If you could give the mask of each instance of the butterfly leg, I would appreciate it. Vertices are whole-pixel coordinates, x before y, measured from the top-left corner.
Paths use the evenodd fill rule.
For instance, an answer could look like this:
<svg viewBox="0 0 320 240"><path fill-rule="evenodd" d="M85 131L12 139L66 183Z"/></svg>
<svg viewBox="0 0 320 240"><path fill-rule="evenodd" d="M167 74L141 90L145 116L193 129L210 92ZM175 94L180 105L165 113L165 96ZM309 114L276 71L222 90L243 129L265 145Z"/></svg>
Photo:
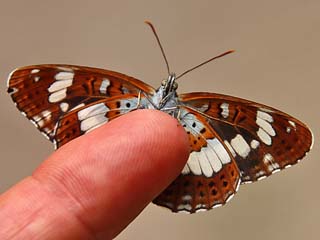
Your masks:
<svg viewBox="0 0 320 240"><path fill-rule="evenodd" d="M180 122L181 116L181 109L179 107L178 110L177 117L176 117Z"/></svg>
<svg viewBox="0 0 320 240"><path fill-rule="evenodd" d="M139 90L138 97L138 99L136 109L139 109L139 107L141 103L141 90Z"/></svg>
<svg viewBox="0 0 320 240"><path fill-rule="evenodd" d="M149 104L151 104L151 106L155 109L159 110L160 109L156 106L151 98L143 92L142 93L147 101L148 101ZM143 106L145 107L141 107L144 108L148 108L148 105Z"/></svg>
<svg viewBox="0 0 320 240"><path fill-rule="evenodd" d="M177 105L177 108L181 108L181 107L183 108L190 109L190 110L195 112L203 116L204 117L208 118L209 119L219 120L217 118L210 116L207 114L193 107L181 105Z"/></svg>
<svg viewBox="0 0 320 240"><path fill-rule="evenodd" d="M161 111L168 113L168 114L177 119L180 120L181 113L180 108L175 106L176 107L173 107L161 108Z"/></svg>
<svg viewBox="0 0 320 240"><path fill-rule="evenodd" d="M171 92L167 95L161 100L159 105L162 106L168 101L168 99L172 98L173 94L175 94L175 92Z"/></svg>

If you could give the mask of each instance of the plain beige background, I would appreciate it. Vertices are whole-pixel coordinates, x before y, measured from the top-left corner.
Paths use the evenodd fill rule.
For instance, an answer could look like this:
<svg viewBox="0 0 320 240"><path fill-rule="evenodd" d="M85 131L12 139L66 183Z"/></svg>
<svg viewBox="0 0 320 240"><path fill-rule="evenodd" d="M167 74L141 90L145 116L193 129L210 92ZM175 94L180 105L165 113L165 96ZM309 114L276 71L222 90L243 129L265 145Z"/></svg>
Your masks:
<svg viewBox="0 0 320 240"><path fill-rule="evenodd" d="M0 1L0 96L1 106L0 131L0 187L1 193L32 172L53 150L52 146L17 110L6 92L6 79L11 70L20 66L45 63L64 63L93 66L119 71L138 78L156 87L166 75L166 69L158 47L148 27L142 22L146 19L151 20L157 28L165 49L172 69L178 73L206 59L229 49L236 49L237 52L191 73L179 81L179 92L200 91L217 92L242 97L276 107L297 117L309 125L315 136L315 145L310 154L298 165L257 183L243 186L230 203L223 207L208 212L191 215L172 213L151 204L117 239L261 239L319 239L320 215L319 196L320 169L318 139L319 134L320 16L320 2L316 0L224 1L172 1L168 0L148 1L49 1Z"/></svg>

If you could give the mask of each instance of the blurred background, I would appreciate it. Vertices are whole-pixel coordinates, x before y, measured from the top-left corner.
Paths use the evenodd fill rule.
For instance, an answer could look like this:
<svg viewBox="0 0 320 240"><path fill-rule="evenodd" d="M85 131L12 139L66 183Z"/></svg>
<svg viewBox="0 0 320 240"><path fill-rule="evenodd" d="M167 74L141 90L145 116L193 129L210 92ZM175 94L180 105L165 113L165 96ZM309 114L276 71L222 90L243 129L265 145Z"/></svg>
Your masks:
<svg viewBox="0 0 320 240"><path fill-rule="evenodd" d="M0 191L3 192L26 176L30 175L37 165L53 152L53 147L15 107L6 91L6 78L14 68L26 65L48 63L63 63L93 66L118 71L142 80L155 87L159 86L162 79L167 77L165 65L153 35L143 21L147 19L152 21L157 28L171 67L178 74L200 62L229 49L236 49L235 53L211 63L189 74L179 81L179 92L206 91L221 93L245 98L278 108L298 118L310 126L314 133L315 141L313 149L300 164L257 183L241 186L238 194L224 207L193 215L175 214L150 204L143 212L117 239L268 239L318 239L320 211L319 198L320 161L319 138L319 108L320 2L316 0L225 1L208 0L190 1L138 1L59 1L30 1L1 1L0 6L0 102L1 117L0 122Z"/></svg>

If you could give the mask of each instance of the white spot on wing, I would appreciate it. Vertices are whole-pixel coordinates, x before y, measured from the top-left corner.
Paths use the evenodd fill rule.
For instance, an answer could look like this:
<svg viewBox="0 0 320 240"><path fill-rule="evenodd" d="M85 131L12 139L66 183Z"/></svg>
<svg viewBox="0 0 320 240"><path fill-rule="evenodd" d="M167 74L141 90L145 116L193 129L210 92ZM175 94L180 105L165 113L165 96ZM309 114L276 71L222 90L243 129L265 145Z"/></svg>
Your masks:
<svg viewBox="0 0 320 240"><path fill-rule="evenodd" d="M192 200L192 196L190 195L186 195L182 196L182 198L183 201L188 201Z"/></svg>
<svg viewBox="0 0 320 240"><path fill-rule="evenodd" d="M69 104L65 102L62 102L60 105L60 107L61 111L66 112L68 110L69 106Z"/></svg>
<svg viewBox="0 0 320 240"><path fill-rule="evenodd" d="M227 164L227 163L231 162L231 159L228 153L224 147L219 141L217 138L213 138L215 139L208 139L207 142L209 147L213 149L223 164Z"/></svg>
<svg viewBox="0 0 320 240"><path fill-rule="evenodd" d="M222 204L218 203L220 204L214 204L216 205L212 206L212 208L216 208L222 206Z"/></svg>
<svg viewBox="0 0 320 240"><path fill-rule="evenodd" d="M49 95L49 102L52 103L58 102L62 100L66 97L66 90L68 89L62 89Z"/></svg>
<svg viewBox="0 0 320 240"><path fill-rule="evenodd" d="M50 120L51 118L51 112L47 110L42 111L39 115L37 115L33 116L33 118L29 120L37 127L42 128L44 126L45 122Z"/></svg>
<svg viewBox="0 0 320 240"><path fill-rule="evenodd" d="M250 144L250 145L252 149L256 149L260 144L259 141L255 140L252 140Z"/></svg>
<svg viewBox="0 0 320 240"><path fill-rule="evenodd" d="M210 164L206 155L202 150L202 148L200 152L198 152L198 156L200 167L202 171L203 174L207 177L211 177L213 173L213 170Z"/></svg>
<svg viewBox="0 0 320 240"><path fill-rule="evenodd" d="M222 110L221 114L224 118L228 118L229 114L229 104L227 103L222 103L220 106L220 107Z"/></svg>
<svg viewBox="0 0 320 240"><path fill-rule="evenodd" d="M248 155L250 151L250 147L243 137L239 134L237 134L236 137L231 140L231 144L232 146L235 150L242 158L246 158Z"/></svg>
<svg viewBox="0 0 320 240"><path fill-rule="evenodd" d="M205 147L201 149L201 151L203 150L207 157L212 168L215 173L216 171L216 173L220 171L222 167L222 164L219 158L213 149L209 147Z"/></svg>
<svg viewBox="0 0 320 240"><path fill-rule="evenodd" d="M264 175L260 175L262 176L257 177L257 180L261 180L266 178L268 176Z"/></svg>
<svg viewBox="0 0 320 240"><path fill-rule="evenodd" d="M265 164L268 164L273 162L273 158L271 154L270 153L266 153L268 154L265 154L263 160Z"/></svg>
<svg viewBox="0 0 320 240"><path fill-rule="evenodd" d="M191 155L190 153L188 161L187 163L190 170L193 174L197 175L201 175L202 172L199 164L198 158L196 152L191 152Z"/></svg>
<svg viewBox="0 0 320 240"><path fill-rule="evenodd" d="M192 210L192 206L189 204L181 204L177 206L177 210L186 210L191 211Z"/></svg>
<svg viewBox="0 0 320 240"><path fill-rule="evenodd" d="M280 166L279 165L276 161L275 163L273 156L270 153L266 153L264 156L263 161L268 167L268 169L271 173L272 172L276 169L279 169Z"/></svg>
<svg viewBox="0 0 320 240"><path fill-rule="evenodd" d="M101 114L105 114L109 109L104 103L100 103L91 106L79 111L78 114L78 119L81 121L90 117Z"/></svg>
<svg viewBox="0 0 320 240"><path fill-rule="evenodd" d="M66 97L67 87L71 86L73 81L74 73L72 72L60 72L55 75L55 79L56 81L52 83L48 89L48 90L51 94L49 96L49 102L53 103L58 102L62 100Z"/></svg>
<svg viewBox="0 0 320 240"><path fill-rule="evenodd" d="M40 72L40 70L38 69L33 69L32 71L31 69L31 74L34 74Z"/></svg>
<svg viewBox="0 0 320 240"><path fill-rule="evenodd" d="M68 87L72 85L72 81L74 80L71 79L66 79L68 80L57 81L53 82L48 89L49 92L52 93L58 91L62 89L66 89Z"/></svg>
<svg viewBox="0 0 320 240"><path fill-rule="evenodd" d="M129 89L127 89L127 88L123 86L121 89L121 90L123 93L124 94L130 93Z"/></svg>
<svg viewBox="0 0 320 240"><path fill-rule="evenodd" d="M82 120L80 125L81 131L82 131L86 132L90 130L90 131L100 126L104 123L108 121L108 119L103 115L95 115L97 116L93 116L86 119Z"/></svg>
<svg viewBox="0 0 320 240"><path fill-rule="evenodd" d="M273 117L269 114L265 112L261 111L257 111L257 118L260 118L271 123L272 121L273 123Z"/></svg>
<svg viewBox="0 0 320 240"><path fill-rule="evenodd" d="M201 112L206 112L204 111L208 110L208 106L209 108L208 104L204 104L200 107L195 108Z"/></svg>
<svg viewBox="0 0 320 240"><path fill-rule="evenodd" d="M267 145L271 145L272 143L271 137L261 128L259 128L257 132L257 134L261 141L263 142Z"/></svg>
<svg viewBox="0 0 320 240"><path fill-rule="evenodd" d="M260 118L257 118L256 121L257 125L260 127L267 133L271 136L275 136L276 134L271 124L265 120Z"/></svg>
<svg viewBox="0 0 320 240"><path fill-rule="evenodd" d="M272 174L276 173L281 171L281 169L277 168L278 169L273 169L272 172Z"/></svg>
<svg viewBox="0 0 320 240"><path fill-rule="evenodd" d="M266 178L266 172L262 170L260 170L260 171L256 173L257 180L260 180Z"/></svg>
<svg viewBox="0 0 320 240"><path fill-rule="evenodd" d="M197 204L195 208L197 209L196 212L205 211L208 209L202 209L207 207L205 206L207 205L200 203L198 204Z"/></svg>
<svg viewBox="0 0 320 240"><path fill-rule="evenodd" d="M100 93L105 94L106 94L108 86L110 86L110 80L105 78L104 78L100 86Z"/></svg>
<svg viewBox="0 0 320 240"><path fill-rule="evenodd" d="M296 125L295 122L294 122L290 120L287 122L293 127L295 128L293 129L296 129Z"/></svg>
<svg viewBox="0 0 320 240"><path fill-rule="evenodd" d="M289 164L283 167L286 169L289 168L293 165Z"/></svg>
<svg viewBox="0 0 320 240"><path fill-rule="evenodd" d="M33 115L33 120L36 122L40 121L42 118L40 115L35 115L34 117Z"/></svg>
<svg viewBox="0 0 320 240"><path fill-rule="evenodd" d="M41 112L42 117L46 118L48 120L52 119L51 118L51 112L49 110L45 110Z"/></svg>
<svg viewBox="0 0 320 240"><path fill-rule="evenodd" d="M43 121L45 120L41 120L37 122L40 128L42 128L43 127L45 122Z"/></svg>
<svg viewBox="0 0 320 240"><path fill-rule="evenodd" d="M80 126L82 131L86 132L90 130L90 131L108 121L108 119L105 115L109 110L109 109L104 103L100 103L91 106L87 108L83 109L78 112L78 119L81 121Z"/></svg>
<svg viewBox="0 0 320 240"><path fill-rule="evenodd" d="M287 127L286 130L287 133L290 133L291 132L291 128L289 127Z"/></svg>
<svg viewBox="0 0 320 240"><path fill-rule="evenodd" d="M71 79L72 80L74 76L74 73L72 72L60 72L55 75L55 79L58 81Z"/></svg>

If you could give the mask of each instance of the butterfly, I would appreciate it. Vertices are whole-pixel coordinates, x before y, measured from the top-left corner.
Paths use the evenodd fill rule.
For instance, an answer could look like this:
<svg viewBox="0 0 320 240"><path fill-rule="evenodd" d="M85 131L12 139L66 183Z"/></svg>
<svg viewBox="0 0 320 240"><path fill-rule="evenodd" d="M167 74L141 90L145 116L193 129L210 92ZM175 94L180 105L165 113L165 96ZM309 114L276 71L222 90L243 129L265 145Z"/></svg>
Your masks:
<svg viewBox="0 0 320 240"><path fill-rule="evenodd" d="M155 34L168 68L168 78L162 81L161 86L156 89L139 80L117 72L95 68L71 65L57 64L34 65L16 69L10 75L8 81L8 91L19 110L58 148L72 140L122 115L138 109L156 109L167 113L177 119L184 128L189 137L190 147L190 156L180 175L157 197L152 201L156 204L168 208L175 212L185 211L191 213L214 208L226 204L238 190L240 184L254 182L299 162L311 148L313 141L312 133L306 125L292 116L271 107L236 97L213 93L200 92L177 94L177 79L188 72L212 60L232 52L232 50L213 58L189 70L177 77L169 71L168 63L158 37L152 24L147 22Z"/></svg>

